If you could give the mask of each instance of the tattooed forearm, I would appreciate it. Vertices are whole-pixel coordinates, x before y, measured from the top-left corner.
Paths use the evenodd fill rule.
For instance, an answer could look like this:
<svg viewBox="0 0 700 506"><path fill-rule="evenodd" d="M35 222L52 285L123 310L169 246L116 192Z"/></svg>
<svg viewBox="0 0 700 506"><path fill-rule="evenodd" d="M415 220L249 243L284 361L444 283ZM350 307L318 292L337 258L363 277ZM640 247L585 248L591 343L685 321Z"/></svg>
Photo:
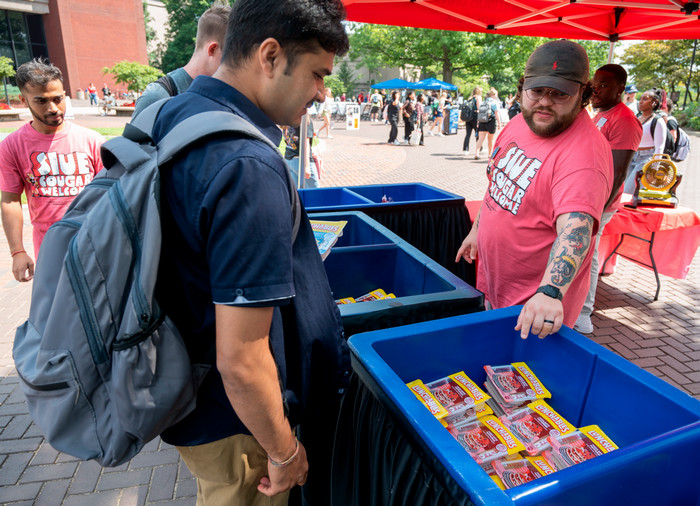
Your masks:
<svg viewBox="0 0 700 506"><path fill-rule="evenodd" d="M590 246L593 224L593 219L590 215L583 213L571 213L564 216L563 226L558 226L559 235L551 248L545 278L549 278L551 284L561 287L567 286L574 278Z"/></svg>

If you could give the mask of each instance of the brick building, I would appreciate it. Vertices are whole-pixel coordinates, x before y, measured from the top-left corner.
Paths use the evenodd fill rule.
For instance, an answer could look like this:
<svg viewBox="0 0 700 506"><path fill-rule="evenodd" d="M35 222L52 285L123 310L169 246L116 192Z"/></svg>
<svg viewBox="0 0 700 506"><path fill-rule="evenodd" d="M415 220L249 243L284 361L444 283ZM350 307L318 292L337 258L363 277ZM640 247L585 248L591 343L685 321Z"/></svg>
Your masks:
<svg viewBox="0 0 700 506"><path fill-rule="evenodd" d="M65 91L74 98L77 90L84 90L91 81L99 90L105 82L113 89L117 88L111 75L103 75L101 70L123 60L148 64L142 0L124 0L117 2L110 0L0 0L0 55L10 57L17 66L36 57L45 57L63 70Z"/></svg>

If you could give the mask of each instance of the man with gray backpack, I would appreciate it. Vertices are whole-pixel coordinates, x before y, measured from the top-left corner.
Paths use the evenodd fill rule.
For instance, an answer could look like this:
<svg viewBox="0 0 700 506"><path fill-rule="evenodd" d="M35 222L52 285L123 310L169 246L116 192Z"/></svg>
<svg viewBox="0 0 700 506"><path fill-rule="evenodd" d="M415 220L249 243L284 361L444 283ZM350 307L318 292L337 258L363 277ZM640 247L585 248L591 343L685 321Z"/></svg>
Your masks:
<svg viewBox="0 0 700 506"><path fill-rule="evenodd" d="M76 200L69 215L50 231L57 249L68 250L65 268L53 279L39 257L30 319L18 332L14 354L25 392L34 391L29 411L55 447L116 466L159 432L164 441L176 446L198 483L198 504L287 504L290 489L303 484L307 504L328 504L334 415L349 378L350 362L340 319L308 219L291 182L286 165L276 148L282 136L277 124L298 125L310 102L323 99L323 77L331 73L335 56L347 52L349 40L341 23L345 11L340 0L297 3L292 0L238 0L232 10L222 64L212 77L198 76L186 92L144 111L125 132L105 149L107 176L95 181L96 200ZM53 341L71 340L72 333L84 337L73 353L66 343L43 347L49 330L68 325ZM147 167L148 175L135 185L129 173ZM63 302L52 292L58 287L66 291ZM125 272L121 287L111 281ZM129 171L119 178L120 167Z"/></svg>

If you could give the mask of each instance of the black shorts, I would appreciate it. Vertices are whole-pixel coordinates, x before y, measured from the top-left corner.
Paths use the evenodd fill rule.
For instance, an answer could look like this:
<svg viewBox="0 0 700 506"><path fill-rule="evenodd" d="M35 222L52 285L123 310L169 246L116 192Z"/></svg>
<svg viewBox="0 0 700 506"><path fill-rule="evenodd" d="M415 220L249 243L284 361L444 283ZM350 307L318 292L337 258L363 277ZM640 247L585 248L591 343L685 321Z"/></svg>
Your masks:
<svg viewBox="0 0 700 506"><path fill-rule="evenodd" d="M379 113L379 106L372 106L371 109L370 114L375 114Z"/></svg>
<svg viewBox="0 0 700 506"><path fill-rule="evenodd" d="M495 115L492 119L485 123L478 123L478 131L481 132L487 132L491 134L495 134L496 130L496 120Z"/></svg>

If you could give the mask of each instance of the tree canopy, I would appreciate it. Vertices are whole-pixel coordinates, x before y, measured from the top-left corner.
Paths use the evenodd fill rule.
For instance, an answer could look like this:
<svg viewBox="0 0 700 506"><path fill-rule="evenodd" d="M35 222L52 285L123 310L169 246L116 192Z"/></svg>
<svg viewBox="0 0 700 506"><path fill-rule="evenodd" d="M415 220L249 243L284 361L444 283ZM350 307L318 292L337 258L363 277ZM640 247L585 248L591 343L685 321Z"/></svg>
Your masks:
<svg viewBox="0 0 700 506"><path fill-rule="evenodd" d="M114 76L116 83L125 84L128 90L139 92L145 89L148 84L156 80L164 74L161 71L155 68L135 62L123 61L116 64L112 67L105 67L102 71L103 74L111 74Z"/></svg>
<svg viewBox="0 0 700 506"><path fill-rule="evenodd" d="M470 85L487 83L502 92L514 91L529 56L535 48L548 40L544 38L507 36L489 34L461 32L365 24L356 24L352 26L350 57L362 62L363 66L370 68L389 67L416 68L421 76L433 75L444 81L462 86L462 92L471 92ZM588 51L592 71L607 60L607 42L579 41Z"/></svg>
<svg viewBox="0 0 700 506"><path fill-rule="evenodd" d="M655 87L665 89L670 92L680 90L684 92L690 72L694 40L672 40L670 41L646 41L632 45L626 49L622 57L622 62L629 70L628 82L633 82L638 89L642 91ZM690 89L696 89L696 100L700 99L700 72L697 71L697 67L700 62L700 53L696 55L695 71L691 79Z"/></svg>
<svg viewBox="0 0 700 506"><path fill-rule="evenodd" d="M164 0L169 19L166 45L161 55L160 67L165 73L186 65L195 49L195 44L197 28L197 22L201 14L214 4L228 4L229 2L218 0Z"/></svg>

